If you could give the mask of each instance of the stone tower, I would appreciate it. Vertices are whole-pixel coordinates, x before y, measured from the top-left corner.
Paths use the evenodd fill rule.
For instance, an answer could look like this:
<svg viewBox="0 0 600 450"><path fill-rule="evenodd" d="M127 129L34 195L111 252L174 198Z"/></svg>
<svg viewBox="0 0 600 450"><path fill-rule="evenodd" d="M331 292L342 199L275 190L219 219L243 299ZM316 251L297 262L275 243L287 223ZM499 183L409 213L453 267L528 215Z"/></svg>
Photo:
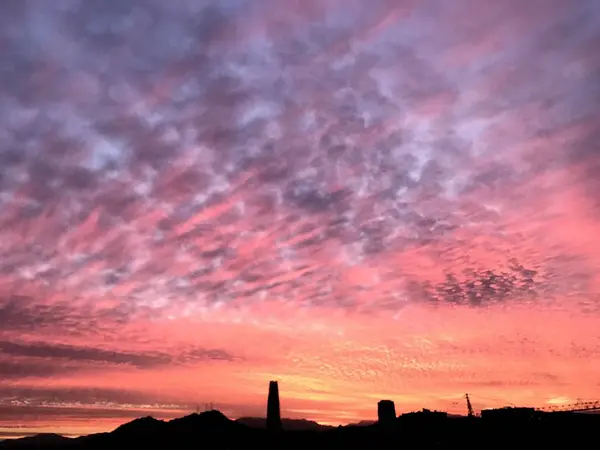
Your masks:
<svg viewBox="0 0 600 450"><path fill-rule="evenodd" d="M269 389L267 409L267 417L266 421L267 429L271 431L282 430L282 425L280 413L280 406L278 385L277 381L270 381L269 385Z"/></svg>
<svg viewBox="0 0 600 450"><path fill-rule="evenodd" d="M378 422L382 425L386 426L393 425L396 420L396 415L394 402L390 400L382 400L378 402Z"/></svg>

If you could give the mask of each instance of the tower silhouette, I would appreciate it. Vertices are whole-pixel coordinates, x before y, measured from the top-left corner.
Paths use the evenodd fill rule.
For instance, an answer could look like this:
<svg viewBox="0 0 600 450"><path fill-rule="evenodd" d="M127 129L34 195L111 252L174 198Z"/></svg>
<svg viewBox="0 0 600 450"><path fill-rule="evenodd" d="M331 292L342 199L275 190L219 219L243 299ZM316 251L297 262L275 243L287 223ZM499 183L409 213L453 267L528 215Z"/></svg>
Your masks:
<svg viewBox="0 0 600 450"><path fill-rule="evenodd" d="M378 423L385 426L389 426L394 424L396 420L396 415L394 402L390 400L382 400L378 402Z"/></svg>
<svg viewBox="0 0 600 450"><path fill-rule="evenodd" d="M278 381L270 381L269 385L269 389L267 409L267 419L266 421L267 429L273 431L280 430L282 429L282 425L280 413L280 406L278 385Z"/></svg>

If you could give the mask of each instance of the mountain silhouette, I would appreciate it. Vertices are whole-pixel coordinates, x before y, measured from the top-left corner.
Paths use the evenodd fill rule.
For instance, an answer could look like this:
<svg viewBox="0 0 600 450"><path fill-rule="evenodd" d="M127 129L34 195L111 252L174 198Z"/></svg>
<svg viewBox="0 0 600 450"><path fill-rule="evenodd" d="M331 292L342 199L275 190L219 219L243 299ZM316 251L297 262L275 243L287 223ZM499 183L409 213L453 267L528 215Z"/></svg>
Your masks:
<svg viewBox="0 0 600 450"><path fill-rule="evenodd" d="M292 419L282 418L281 420L284 431L323 431L335 428L334 427L320 424L317 422L304 419ZM247 426L253 428L266 429L266 418L254 417L243 417L236 420L236 422Z"/></svg>
<svg viewBox="0 0 600 450"><path fill-rule="evenodd" d="M169 428L178 431L199 430L210 431L211 433L218 432L225 432L236 431L241 425L229 419L219 411L215 410L211 410L199 414L195 413L179 418L177 418L167 422Z"/></svg>
<svg viewBox="0 0 600 450"><path fill-rule="evenodd" d="M249 427L229 419L219 411L213 410L199 414L195 413L168 421L159 420L149 416L136 419L120 426L111 432L94 434L75 438L68 438L57 435L38 435L20 439L8 440L0 442L0 450L15 449L25 450L34 449L69 449L73 450L158 448L181 449L196 448L226 449L239 444L245 440L252 439L256 431ZM211 442L210 446L206 447L205 442Z"/></svg>
<svg viewBox="0 0 600 450"><path fill-rule="evenodd" d="M43 433L32 436L29 436L18 439L2 441L0 443L0 448L20 449L39 448L47 449L60 448L70 443L72 439L53 433Z"/></svg>
<svg viewBox="0 0 600 450"><path fill-rule="evenodd" d="M358 422L350 424L349 426L371 426L377 423L376 421L372 420L363 420Z"/></svg>
<svg viewBox="0 0 600 450"><path fill-rule="evenodd" d="M162 420L156 419L150 416L145 416L147 417L138 418L130 422L124 424L115 429L112 433L119 434L133 434L154 433L159 432L163 430L168 426L166 422Z"/></svg>

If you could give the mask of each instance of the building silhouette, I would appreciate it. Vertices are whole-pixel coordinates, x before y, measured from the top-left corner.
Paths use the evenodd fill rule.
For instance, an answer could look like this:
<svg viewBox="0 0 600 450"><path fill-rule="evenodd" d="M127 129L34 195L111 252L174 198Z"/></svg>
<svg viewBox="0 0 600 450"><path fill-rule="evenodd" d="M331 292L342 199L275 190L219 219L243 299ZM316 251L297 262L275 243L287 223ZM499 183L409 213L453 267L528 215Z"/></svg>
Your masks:
<svg viewBox="0 0 600 450"><path fill-rule="evenodd" d="M395 405L393 401L389 400L382 400L378 402L378 423L385 425L390 425L394 424L396 420L396 416Z"/></svg>
<svg viewBox="0 0 600 450"><path fill-rule="evenodd" d="M270 381L269 386L268 400L267 409L267 417L266 421L267 429L271 431L277 431L282 429L282 425L280 413L280 406L278 385L278 381Z"/></svg>
<svg viewBox="0 0 600 450"><path fill-rule="evenodd" d="M448 416L447 412L437 411L432 411L428 409L423 409L420 411L405 413L399 416L398 420L400 424L404 426L432 428L438 428L443 426L448 420Z"/></svg>
<svg viewBox="0 0 600 450"><path fill-rule="evenodd" d="M539 416L539 413L534 408L528 407L502 407L504 408L488 409L481 410L481 418L487 421L524 421L531 420Z"/></svg>

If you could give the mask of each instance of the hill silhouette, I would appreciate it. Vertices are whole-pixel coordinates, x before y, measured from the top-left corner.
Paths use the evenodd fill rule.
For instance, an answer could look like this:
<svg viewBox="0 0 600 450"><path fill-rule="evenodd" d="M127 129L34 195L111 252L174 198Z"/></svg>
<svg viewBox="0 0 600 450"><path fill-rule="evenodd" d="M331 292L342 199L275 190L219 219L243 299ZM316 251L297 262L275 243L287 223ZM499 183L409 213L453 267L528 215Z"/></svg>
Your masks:
<svg viewBox="0 0 600 450"><path fill-rule="evenodd" d="M333 426L323 425L317 422L304 419L289 419L283 418L282 421L283 429L287 431L323 431L333 429ZM266 429L267 425L266 422L266 418L254 417L243 417L235 420L236 422L247 426L253 428Z"/></svg>
<svg viewBox="0 0 600 450"><path fill-rule="evenodd" d="M182 432L193 430L204 430L212 432L210 433L225 432L235 432L242 429L243 426L231 420L219 411L215 410L211 410L199 414L195 413L179 418L177 418L167 422L168 426L171 430Z"/></svg>
<svg viewBox="0 0 600 450"><path fill-rule="evenodd" d="M70 443L71 439L54 433L42 433L34 436L30 436L17 439L2 441L0 443L0 448L4 449L5 448L25 449L30 448L46 448L50 449L55 448L60 448L65 445Z"/></svg>
<svg viewBox="0 0 600 450"><path fill-rule="evenodd" d="M150 416L145 416L147 417L138 418L130 422L124 424L115 429L112 433L125 435L130 434L152 433L161 431L167 427L167 423L162 420L156 419Z"/></svg>
<svg viewBox="0 0 600 450"><path fill-rule="evenodd" d="M489 446L496 448L539 448L545 446L571 448L593 442L600 427L600 416L591 414L559 413L542 413L526 420L504 417L488 420L480 418L433 418L426 414L416 413L400 416L392 426L381 426L377 423L365 423L336 427L330 427L306 420L283 420L284 430L275 434L264 429L265 419L248 417L235 420L231 420L218 411L209 411L199 414L192 414L168 421L159 420L151 417L142 417L122 425L111 432L71 438L48 434L0 442L0 450L27 450L31 449L62 450L136 449L155 448L182 449L304 449L309 448L313 450L339 448L348 449L409 448L416 447L424 449L479 449Z"/></svg>

